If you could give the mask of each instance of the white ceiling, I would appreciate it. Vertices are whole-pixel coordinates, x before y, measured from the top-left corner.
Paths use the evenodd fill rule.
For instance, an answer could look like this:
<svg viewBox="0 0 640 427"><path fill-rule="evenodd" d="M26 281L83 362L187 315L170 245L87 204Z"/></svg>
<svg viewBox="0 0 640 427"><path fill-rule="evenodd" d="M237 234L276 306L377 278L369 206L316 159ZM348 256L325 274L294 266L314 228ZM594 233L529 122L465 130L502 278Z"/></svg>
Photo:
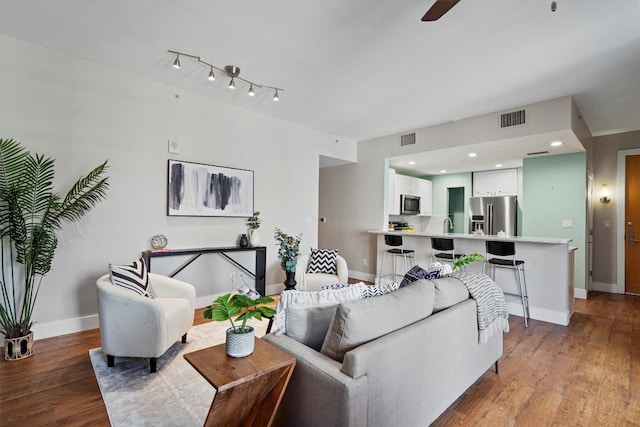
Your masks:
<svg viewBox="0 0 640 427"><path fill-rule="evenodd" d="M572 96L594 136L640 129L640 0L559 0L556 13L550 11L551 0L463 0L437 22L426 23L419 21L434 0L246 0L238 1L206 0L0 0L0 34L38 45L217 100L348 139L359 140L411 130L564 96ZM272 91L262 90L253 98L246 96L248 88L239 83L235 92L226 88L229 79L219 76L213 83L206 80L208 69L183 57L180 71L170 67L174 58L167 49L189 52L219 67L231 64L241 67L241 77L284 89L277 104L271 100Z"/></svg>

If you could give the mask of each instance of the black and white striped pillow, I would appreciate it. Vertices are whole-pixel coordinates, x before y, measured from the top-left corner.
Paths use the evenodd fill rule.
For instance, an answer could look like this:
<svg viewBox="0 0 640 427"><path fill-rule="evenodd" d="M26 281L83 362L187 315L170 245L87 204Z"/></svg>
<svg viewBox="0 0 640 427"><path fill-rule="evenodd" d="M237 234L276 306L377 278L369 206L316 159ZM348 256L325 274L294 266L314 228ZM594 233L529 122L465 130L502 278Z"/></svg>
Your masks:
<svg viewBox="0 0 640 427"><path fill-rule="evenodd" d="M135 261L128 265L116 266L109 264L111 280L113 284L132 291L140 295L154 299L157 297L149 281L148 272L146 265L143 258L141 258L137 261Z"/></svg>
<svg viewBox="0 0 640 427"><path fill-rule="evenodd" d="M312 273L337 274L336 258L338 254L338 250L326 249L312 249L310 260L307 269L307 273Z"/></svg>

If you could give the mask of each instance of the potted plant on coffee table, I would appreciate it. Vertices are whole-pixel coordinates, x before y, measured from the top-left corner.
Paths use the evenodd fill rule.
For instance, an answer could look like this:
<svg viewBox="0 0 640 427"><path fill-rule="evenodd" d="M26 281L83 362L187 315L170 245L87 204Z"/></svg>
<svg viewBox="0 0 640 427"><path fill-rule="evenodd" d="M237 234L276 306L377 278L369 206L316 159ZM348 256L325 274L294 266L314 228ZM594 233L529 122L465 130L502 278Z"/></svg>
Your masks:
<svg viewBox="0 0 640 427"><path fill-rule="evenodd" d="M285 271L286 279L284 283L286 290L295 289L296 282L295 277L297 258L299 254L299 247L302 235L295 236L291 236L285 233L280 229L276 227L275 229L274 236L278 245L278 257L280 260L282 269Z"/></svg>
<svg viewBox="0 0 640 427"><path fill-rule="evenodd" d="M231 326L226 332L226 351L229 356L234 357L244 357L250 355L254 349L254 328L246 325L248 318L254 318L260 320L264 317L273 317L276 312L274 308L264 305L274 301L272 298L267 296L254 299L242 294L233 294L228 293L217 298L212 305L206 307L202 317L216 321L229 321Z"/></svg>
<svg viewBox="0 0 640 427"><path fill-rule="evenodd" d="M17 360L30 356L33 352L32 314L43 278L50 271L57 245L56 231L60 230L64 221L77 221L90 211L97 203L104 199L109 185L108 178L103 175L107 167L106 161L78 180L63 198L53 190L54 160L39 154L32 154L13 139L0 139L0 227L2 275L0 279L0 330L5 336L5 360Z"/></svg>

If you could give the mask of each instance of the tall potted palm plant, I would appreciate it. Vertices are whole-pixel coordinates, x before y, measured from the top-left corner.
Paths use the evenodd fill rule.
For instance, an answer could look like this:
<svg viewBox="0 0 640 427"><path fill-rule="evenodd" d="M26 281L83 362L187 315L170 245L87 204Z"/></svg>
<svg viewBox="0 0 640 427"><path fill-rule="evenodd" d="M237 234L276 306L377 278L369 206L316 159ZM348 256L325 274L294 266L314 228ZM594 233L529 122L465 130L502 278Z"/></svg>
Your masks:
<svg viewBox="0 0 640 427"><path fill-rule="evenodd" d="M105 198L109 183L104 174L107 167L106 161L78 180L63 198L53 191L54 160L41 154L32 154L13 139L0 139L0 257L2 272L0 279L0 330L5 336L5 360L16 360L33 355L32 315L43 277L50 271L57 244L56 231L61 229L63 221L77 221L92 209L97 203Z"/></svg>

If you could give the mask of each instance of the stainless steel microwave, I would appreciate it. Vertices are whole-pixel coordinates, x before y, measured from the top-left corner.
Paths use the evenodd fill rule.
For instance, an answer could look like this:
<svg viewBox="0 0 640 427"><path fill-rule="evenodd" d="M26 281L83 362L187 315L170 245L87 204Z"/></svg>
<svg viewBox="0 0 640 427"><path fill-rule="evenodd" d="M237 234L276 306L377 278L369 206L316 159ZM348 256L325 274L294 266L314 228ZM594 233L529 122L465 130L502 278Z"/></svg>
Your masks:
<svg viewBox="0 0 640 427"><path fill-rule="evenodd" d="M412 195L405 194L400 195L400 215L416 215L420 214L420 197Z"/></svg>

